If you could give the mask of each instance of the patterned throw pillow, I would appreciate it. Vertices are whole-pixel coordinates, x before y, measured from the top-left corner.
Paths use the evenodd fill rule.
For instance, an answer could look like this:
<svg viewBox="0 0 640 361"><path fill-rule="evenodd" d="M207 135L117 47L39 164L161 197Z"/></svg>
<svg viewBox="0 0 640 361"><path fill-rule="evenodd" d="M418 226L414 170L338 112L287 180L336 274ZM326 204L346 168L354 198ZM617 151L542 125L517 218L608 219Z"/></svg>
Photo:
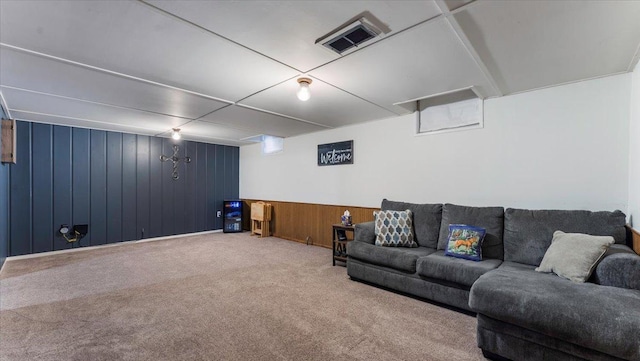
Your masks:
<svg viewBox="0 0 640 361"><path fill-rule="evenodd" d="M375 244L379 246L402 247L419 247L414 240L412 220L413 216L411 210L399 211L386 210L388 211L378 211L374 212L375 222L375 231L376 239Z"/></svg>
<svg viewBox="0 0 640 361"><path fill-rule="evenodd" d="M486 231L484 228L477 227L459 224L450 224L449 227L448 243L445 251L445 255L460 258L477 261L482 261L482 244Z"/></svg>

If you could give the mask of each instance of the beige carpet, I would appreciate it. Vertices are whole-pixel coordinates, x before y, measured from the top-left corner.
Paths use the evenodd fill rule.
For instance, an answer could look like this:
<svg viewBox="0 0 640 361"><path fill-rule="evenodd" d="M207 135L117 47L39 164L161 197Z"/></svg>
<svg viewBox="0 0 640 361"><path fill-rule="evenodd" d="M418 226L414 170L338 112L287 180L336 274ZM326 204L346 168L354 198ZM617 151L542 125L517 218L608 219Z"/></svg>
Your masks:
<svg viewBox="0 0 640 361"><path fill-rule="evenodd" d="M344 267L331 267L331 250L273 238L258 238L243 234L212 234L151 242L137 243L7 262L0 276L0 360L387 360L483 360L475 339L476 319L470 316L350 280Z"/></svg>

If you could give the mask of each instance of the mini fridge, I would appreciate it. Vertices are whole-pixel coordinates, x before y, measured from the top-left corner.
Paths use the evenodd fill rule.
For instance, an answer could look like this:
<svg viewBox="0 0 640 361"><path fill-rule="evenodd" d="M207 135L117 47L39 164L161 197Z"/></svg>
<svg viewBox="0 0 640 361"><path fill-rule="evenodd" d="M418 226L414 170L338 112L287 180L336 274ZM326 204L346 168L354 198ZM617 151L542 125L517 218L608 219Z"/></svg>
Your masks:
<svg viewBox="0 0 640 361"><path fill-rule="evenodd" d="M224 200L223 217L223 233L229 233L242 232L242 204L243 204L241 200Z"/></svg>

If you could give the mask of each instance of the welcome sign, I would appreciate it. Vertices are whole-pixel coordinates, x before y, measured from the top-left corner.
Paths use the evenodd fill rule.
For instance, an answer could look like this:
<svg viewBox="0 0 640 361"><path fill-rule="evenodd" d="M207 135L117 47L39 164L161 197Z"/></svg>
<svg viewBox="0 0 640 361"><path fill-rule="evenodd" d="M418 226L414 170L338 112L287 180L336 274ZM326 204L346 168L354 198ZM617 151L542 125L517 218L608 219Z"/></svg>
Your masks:
<svg viewBox="0 0 640 361"><path fill-rule="evenodd" d="M338 165L345 164L353 164L353 140L340 142L324 144L318 145L318 159L317 157L318 166Z"/></svg>

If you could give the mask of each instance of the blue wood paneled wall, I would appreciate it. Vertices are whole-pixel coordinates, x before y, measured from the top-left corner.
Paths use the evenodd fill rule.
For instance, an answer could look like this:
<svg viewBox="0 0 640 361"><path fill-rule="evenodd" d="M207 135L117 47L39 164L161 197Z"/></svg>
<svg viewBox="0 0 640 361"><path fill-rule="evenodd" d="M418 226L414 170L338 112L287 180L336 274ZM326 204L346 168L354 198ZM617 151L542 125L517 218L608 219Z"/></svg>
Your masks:
<svg viewBox="0 0 640 361"><path fill-rule="evenodd" d="M0 269L8 255L9 223L9 197L9 164L0 163ZM7 118L1 106L0 109L0 118ZM0 140L0 146L1 144L1 138Z"/></svg>
<svg viewBox="0 0 640 361"><path fill-rule="evenodd" d="M222 209L224 199L237 198L239 194L239 148L235 147L184 141L179 142L181 156L189 156L192 160L191 164L179 163L179 179L175 181L171 178L172 162L160 162L160 154L172 156L174 140L162 138L18 121L17 126L17 163L9 167L9 236L8 254L12 256L70 248L69 243L56 234L61 224L89 224L89 233L80 243L85 246L218 229L222 229L222 218L216 217L216 212Z"/></svg>

